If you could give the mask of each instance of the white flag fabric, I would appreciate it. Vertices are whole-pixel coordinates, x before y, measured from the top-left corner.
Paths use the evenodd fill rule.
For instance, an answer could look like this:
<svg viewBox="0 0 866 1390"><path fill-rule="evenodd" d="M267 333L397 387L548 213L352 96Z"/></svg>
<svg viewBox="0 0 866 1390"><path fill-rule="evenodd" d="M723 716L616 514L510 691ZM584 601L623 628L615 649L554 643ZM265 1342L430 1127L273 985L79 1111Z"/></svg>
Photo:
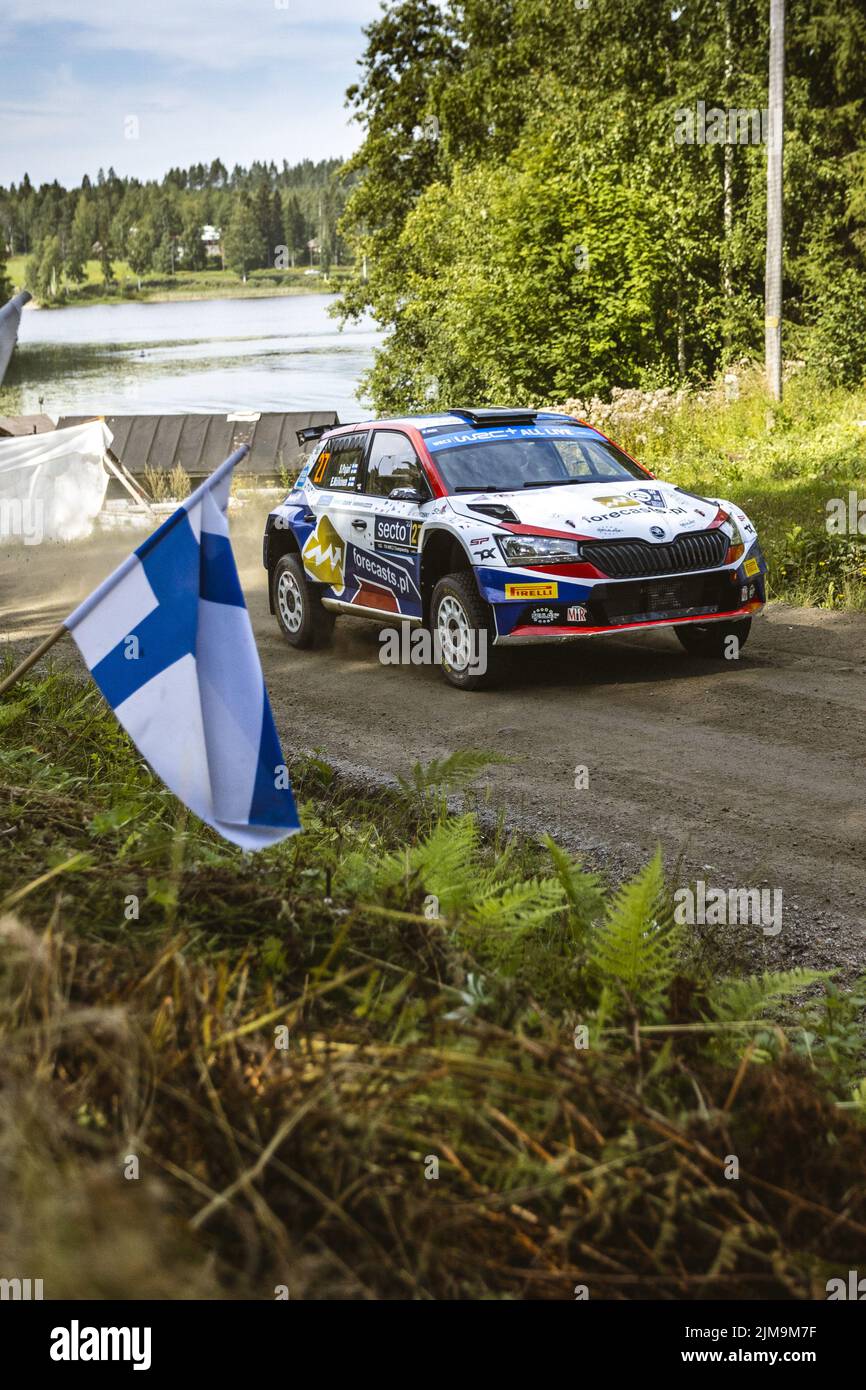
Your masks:
<svg viewBox="0 0 866 1390"><path fill-rule="evenodd" d="M233 468L247 452L246 445L230 457L67 618L65 624L108 703L154 771L180 800L229 841L251 851L276 843L300 828L229 538L226 512Z"/></svg>
<svg viewBox="0 0 866 1390"><path fill-rule="evenodd" d="M103 460L113 437L103 420L93 420L80 425L42 433L0 439L0 542L18 538L26 545L44 541L71 541L88 537L105 498L109 475Z"/></svg>

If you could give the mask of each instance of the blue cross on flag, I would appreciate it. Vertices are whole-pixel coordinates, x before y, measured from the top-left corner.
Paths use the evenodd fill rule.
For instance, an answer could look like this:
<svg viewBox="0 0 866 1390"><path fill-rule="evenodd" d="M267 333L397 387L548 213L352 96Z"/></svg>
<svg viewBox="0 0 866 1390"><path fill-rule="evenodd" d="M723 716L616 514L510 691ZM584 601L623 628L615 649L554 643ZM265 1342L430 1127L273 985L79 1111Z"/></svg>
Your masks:
<svg viewBox="0 0 866 1390"><path fill-rule="evenodd" d="M65 623L95 680L118 719L158 776L180 800L224 837L247 850L264 848L297 831L300 827L229 538L226 513L233 469L248 451L245 445L230 457L69 616Z"/></svg>

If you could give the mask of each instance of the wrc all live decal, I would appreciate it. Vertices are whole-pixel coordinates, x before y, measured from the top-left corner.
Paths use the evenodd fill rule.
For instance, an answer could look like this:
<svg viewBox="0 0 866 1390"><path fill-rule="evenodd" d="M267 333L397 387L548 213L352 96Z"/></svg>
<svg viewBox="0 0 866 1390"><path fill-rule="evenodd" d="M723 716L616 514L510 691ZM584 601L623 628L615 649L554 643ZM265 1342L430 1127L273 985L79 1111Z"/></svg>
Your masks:
<svg viewBox="0 0 866 1390"><path fill-rule="evenodd" d="M420 521L406 518L386 516L376 516L374 523L374 547L377 551L404 552L413 552L417 550L420 527Z"/></svg>

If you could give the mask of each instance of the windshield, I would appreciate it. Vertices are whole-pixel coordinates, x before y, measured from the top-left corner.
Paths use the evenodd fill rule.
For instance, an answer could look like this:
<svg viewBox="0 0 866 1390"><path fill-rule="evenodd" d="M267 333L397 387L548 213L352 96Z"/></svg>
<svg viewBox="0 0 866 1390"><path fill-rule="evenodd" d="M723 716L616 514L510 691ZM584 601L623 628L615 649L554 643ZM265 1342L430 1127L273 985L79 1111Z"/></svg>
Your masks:
<svg viewBox="0 0 866 1390"><path fill-rule="evenodd" d="M465 491L514 491L522 488L645 479L648 475L612 444L578 427L535 425L497 428L483 431L457 431L447 426L435 434L425 435L425 442L433 457L449 493Z"/></svg>

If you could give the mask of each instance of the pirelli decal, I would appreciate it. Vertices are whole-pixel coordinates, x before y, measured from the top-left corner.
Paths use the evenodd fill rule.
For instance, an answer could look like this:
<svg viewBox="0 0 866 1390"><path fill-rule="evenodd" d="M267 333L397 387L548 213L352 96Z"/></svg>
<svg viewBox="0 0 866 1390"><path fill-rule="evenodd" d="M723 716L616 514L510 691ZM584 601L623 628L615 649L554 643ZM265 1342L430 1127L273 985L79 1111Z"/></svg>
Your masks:
<svg viewBox="0 0 866 1390"><path fill-rule="evenodd" d="M505 598L530 600L543 599L556 599L558 595L558 583L554 582L544 583L505 583Z"/></svg>

